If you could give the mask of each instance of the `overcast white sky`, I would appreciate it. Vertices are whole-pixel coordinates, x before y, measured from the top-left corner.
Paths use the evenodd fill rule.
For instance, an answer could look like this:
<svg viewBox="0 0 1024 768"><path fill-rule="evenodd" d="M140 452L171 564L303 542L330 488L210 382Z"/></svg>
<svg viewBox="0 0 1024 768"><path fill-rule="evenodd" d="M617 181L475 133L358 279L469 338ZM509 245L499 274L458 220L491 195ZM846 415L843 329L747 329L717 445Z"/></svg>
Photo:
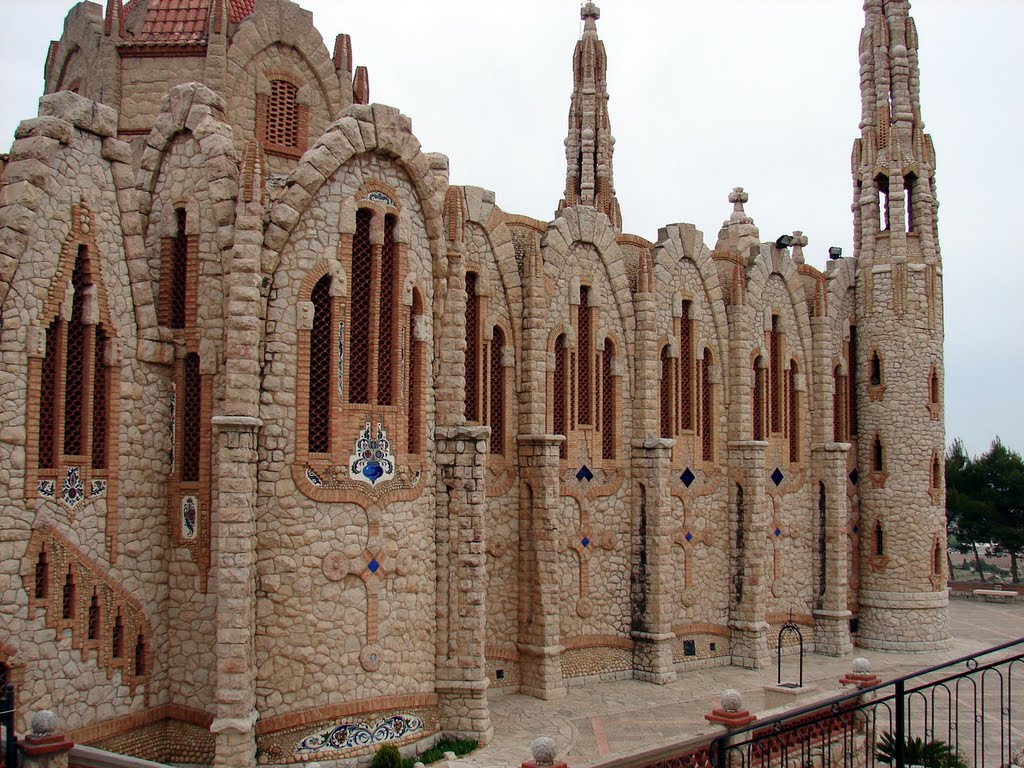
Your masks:
<svg viewBox="0 0 1024 768"><path fill-rule="evenodd" d="M822 267L830 244L852 253L850 152L859 131L858 40L863 18L860 0L750 0L708 1L604 0L598 30L608 49L611 120L616 138L615 179L626 230L655 241L659 225L681 221L696 223L711 247L730 208L726 198L732 186L743 185L751 195L747 207L766 241L800 228L808 235L807 262ZM961 436L972 454L982 452L997 433L1010 446L1024 451L1024 345L1019 327L1024 299L1024 252L1020 222L1024 205L1024 0L917 0L912 10L920 32L923 116L938 152L939 231L945 267L947 436ZM549 220L564 188L564 140L571 83L571 53L582 28L576 0L435 0L371 2L303 0L331 50L335 33L351 33L356 63L369 66L372 100L397 106L413 119L413 128L425 149L450 156L452 182L493 188L502 209ZM70 0L0 1L4 21L0 35L0 145L8 146L18 121L35 115L48 40L59 38Z"/></svg>

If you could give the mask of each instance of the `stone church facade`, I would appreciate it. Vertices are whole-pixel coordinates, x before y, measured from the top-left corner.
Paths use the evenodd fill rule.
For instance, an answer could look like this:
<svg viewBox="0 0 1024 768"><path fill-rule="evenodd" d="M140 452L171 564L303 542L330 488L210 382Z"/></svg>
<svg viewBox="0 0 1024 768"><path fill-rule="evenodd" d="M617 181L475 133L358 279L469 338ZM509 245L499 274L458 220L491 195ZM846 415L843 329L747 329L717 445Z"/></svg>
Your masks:
<svg viewBox="0 0 1024 768"><path fill-rule="evenodd" d="M591 2L574 54L565 193L551 222L502 211L489 190L449 185L447 157L422 152L407 116L369 100L369 78L342 34L329 52L306 10L283 0L111 0L76 4L48 54L39 117L21 122L0 178L0 516L0 672L17 686L20 723L40 707L58 710L73 740L162 761L238 766L341 759L370 753L380 741L421 742L443 733L489 738L488 698L506 690L551 699L579 680L627 676L659 684L712 664L767 665L780 625L791 617L817 653L934 648L946 643L942 296L933 146L920 118L916 32L906 0L866 0L860 55L863 112L852 160L855 253L818 269L804 262L805 237L763 243L739 187L713 247L691 224L667 224L653 240L624 232L614 185L605 53Z"/></svg>

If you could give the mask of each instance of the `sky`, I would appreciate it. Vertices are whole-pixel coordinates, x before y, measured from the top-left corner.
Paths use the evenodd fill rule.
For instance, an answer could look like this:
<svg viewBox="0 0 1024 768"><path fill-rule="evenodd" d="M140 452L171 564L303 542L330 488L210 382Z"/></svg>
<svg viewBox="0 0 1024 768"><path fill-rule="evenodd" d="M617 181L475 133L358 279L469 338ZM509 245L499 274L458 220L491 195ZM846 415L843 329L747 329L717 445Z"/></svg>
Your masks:
<svg viewBox="0 0 1024 768"><path fill-rule="evenodd" d="M864 17L860 0L603 0L598 30L607 50L616 189L627 231L656 241L659 227L676 222L695 223L711 248L731 207L726 199L731 188L742 185L751 196L746 208L766 241L800 228L808 237L807 262L822 269L832 244L852 255L850 155L859 120L858 40ZM923 119L936 145L940 243L944 260L946 438L961 437L972 455L983 452L997 434L1007 446L1024 451L1024 345L1014 308L1024 308L1024 257L1012 243L1024 211L1024 0L915 0L912 10L919 31ZM369 67L372 101L394 105L410 116L423 149L449 155L452 182L495 189L499 207L549 221L565 186L564 140L572 81L571 56L582 27L576 0L437 0L370 2L350 0L302 0L332 50L336 33L351 34L355 63ZM59 38L70 0L0 1L4 21L0 35L0 146L8 147L18 121L35 116L48 40Z"/></svg>

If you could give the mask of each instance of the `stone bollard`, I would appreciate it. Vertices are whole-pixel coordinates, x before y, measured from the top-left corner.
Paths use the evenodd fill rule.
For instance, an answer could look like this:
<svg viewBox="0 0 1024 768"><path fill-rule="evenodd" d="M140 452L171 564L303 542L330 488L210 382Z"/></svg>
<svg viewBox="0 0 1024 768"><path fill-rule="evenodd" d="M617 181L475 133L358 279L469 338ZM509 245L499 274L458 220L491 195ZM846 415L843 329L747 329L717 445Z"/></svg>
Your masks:
<svg viewBox="0 0 1024 768"><path fill-rule="evenodd" d="M536 739L531 743L530 747L533 760L522 763L522 768L567 768L567 764L562 761L556 761L555 758L557 751L557 747L555 742L552 738L543 736Z"/></svg>
<svg viewBox="0 0 1024 768"><path fill-rule="evenodd" d="M30 722L30 733L23 738L19 745L23 755L23 768L67 768L69 752L75 743L67 740L63 734L57 733L58 719L52 711L42 710L32 715Z"/></svg>
<svg viewBox="0 0 1024 768"><path fill-rule="evenodd" d="M742 695L737 689L725 689L721 696L721 706L704 716L707 721L724 725L730 729L742 727L754 722L757 718L748 711L742 708Z"/></svg>
<svg viewBox="0 0 1024 768"><path fill-rule="evenodd" d="M869 660L862 657L858 657L853 660L851 672L845 674L839 678L839 683L843 686L853 685L861 690L881 683L881 678L876 674L871 673L871 664Z"/></svg>

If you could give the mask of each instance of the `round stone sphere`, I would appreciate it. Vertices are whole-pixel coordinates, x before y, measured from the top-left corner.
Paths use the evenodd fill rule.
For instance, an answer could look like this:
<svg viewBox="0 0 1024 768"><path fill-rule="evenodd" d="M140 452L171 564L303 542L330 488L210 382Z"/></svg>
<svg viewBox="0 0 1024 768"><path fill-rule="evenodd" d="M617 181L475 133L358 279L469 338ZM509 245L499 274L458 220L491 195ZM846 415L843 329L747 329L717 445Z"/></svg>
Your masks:
<svg viewBox="0 0 1024 768"><path fill-rule="evenodd" d="M534 762L538 765L551 765L554 761L557 751L557 747L553 738L543 736L536 739L531 743L530 747Z"/></svg>
<svg viewBox="0 0 1024 768"><path fill-rule="evenodd" d="M852 663L852 670L854 674L861 674L861 675L870 673L871 669L871 663L868 659L861 657L856 657Z"/></svg>
<svg viewBox="0 0 1024 768"><path fill-rule="evenodd" d="M740 710L742 706L742 695L737 689L726 689L722 692L721 699L721 708L728 712L736 712Z"/></svg>
<svg viewBox="0 0 1024 768"><path fill-rule="evenodd" d="M49 710L42 710L33 714L30 721L30 730L33 735L46 736L54 733L57 729L58 721L56 714Z"/></svg>

